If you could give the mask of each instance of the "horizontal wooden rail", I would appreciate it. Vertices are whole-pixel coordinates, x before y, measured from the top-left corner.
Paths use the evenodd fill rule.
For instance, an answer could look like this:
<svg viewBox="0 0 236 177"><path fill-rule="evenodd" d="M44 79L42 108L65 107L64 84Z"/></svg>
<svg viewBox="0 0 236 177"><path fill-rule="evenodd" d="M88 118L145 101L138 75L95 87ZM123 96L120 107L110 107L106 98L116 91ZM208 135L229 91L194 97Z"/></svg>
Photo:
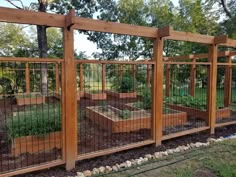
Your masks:
<svg viewBox="0 0 236 177"><path fill-rule="evenodd" d="M100 156L107 155L118 152L131 149L134 148L135 148L147 145L153 144L156 142L153 140L146 140L146 141L135 143L127 145L125 145L121 147L117 148L113 148L100 151L86 154L78 155L77 160L82 160L96 157Z"/></svg>
<svg viewBox="0 0 236 177"><path fill-rule="evenodd" d="M31 11L29 10L22 10L10 8L0 7L0 22L5 22L22 24L41 25L49 26L50 27L58 27L63 28L65 23L65 16L61 15L47 13Z"/></svg>
<svg viewBox="0 0 236 177"><path fill-rule="evenodd" d="M22 62L37 63L57 63L55 62L59 63L64 62L64 59L47 58L34 58L18 57L0 57L0 62Z"/></svg>
<svg viewBox="0 0 236 177"><path fill-rule="evenodd" d="M218 66L236 66L236 63L217 63Z"/></svg>
<svg viewBox="0 0 236 177"><path fill-rule="evenodd" d="M220 127L225 126L236 124L236 121L232 121L230 122L220 123L216 123L216 127Z"/></svg>
<svg viewBox="0 0 236 177"><path fill-rule="evenodd" d="M158 29L156 28L141 26L134 25L121 23L111 22L86 18L77 17L75 18L74 19L74 29L84 30L101 32L112 33L118 34L129 35L145 37L152 38L156 38L158 33Z"/></svg>
<svg viewBox="0 0 236 177"><path fill-rule="evenodd" d="M62 165L66 162L62 160L54 160L56 161L51 161L44 164L42 164L38 165L38 164L35 166L29 167L22 169L21 169L14 171L3 174L0 174L0 177L8 177L17 175L26 173L36 171L45 169L49 169L49 168L57 166Z"/></svg>
<svg viewBox="0 0 236 177"><path fill-rule="evenodd" d="M172 32L171 30L170 35L171 36L165 37L165 39L172 40L184 41L188 42L192 42L206 44L213 44L214 42L214 36L211 36L199 34L187 32L173 31Z"/></svg>
<svg viewBox="0 0 236 177"><path fill-rule="evenodd" d="M156 63L152 61L122 61L106 60L75 60L76 63L92 64L129 64L134 65L139 64L143 64L147 65L148 64L153 65Z"/></svg>
<svg viewBox="0 0 236 177"><path fill-rule="evenodd" d="M186 135L195 133L208 130L209 129L211 128L209 127L202 127L200 128L196 128L189 130L184 131L171 134L167 135L164 135L162 138L162 140L167 140L178 137Z"/></svg>
<svg viewBox="0 0 236 177"><path fill-rule="evenodd" d="M163 63L166 64L173 64L177 65L175 64L186 65L211 65L211 63L209 62L171 62L167 61L169 62L164 61Z"/></svg>

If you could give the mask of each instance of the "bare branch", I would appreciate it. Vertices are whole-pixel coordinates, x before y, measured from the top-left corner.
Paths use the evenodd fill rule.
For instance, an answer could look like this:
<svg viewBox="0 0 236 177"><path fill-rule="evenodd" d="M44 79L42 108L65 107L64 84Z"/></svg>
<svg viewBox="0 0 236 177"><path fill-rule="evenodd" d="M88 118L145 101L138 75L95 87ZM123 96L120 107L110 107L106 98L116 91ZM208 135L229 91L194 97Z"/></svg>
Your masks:
<svg viewBox="0 0 236 177"><path fill-rule="evenodd" d="M24 6L22 1L20 0L4 0L6 1L18 9L24 9ZM15 1L20 2L22 7L18 6L14 3L11 1Z"/></svg>
<svg viewBox="0 0 236 177"><path fill-rule="evenodd" d="M232 15L228 7L227 8L227 4L226 0L221 0L221 3L226 14L229 18L232 18Z"/></svg>

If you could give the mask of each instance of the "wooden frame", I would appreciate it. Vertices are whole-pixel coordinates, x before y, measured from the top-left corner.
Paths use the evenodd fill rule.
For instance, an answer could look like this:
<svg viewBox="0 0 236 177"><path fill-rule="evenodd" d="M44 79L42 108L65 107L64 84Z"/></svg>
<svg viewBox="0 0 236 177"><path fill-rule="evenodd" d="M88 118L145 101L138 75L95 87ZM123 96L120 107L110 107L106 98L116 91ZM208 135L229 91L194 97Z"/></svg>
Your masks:
<svg viewBox="0 0 236 177"><path fill-rule="evenodd" d="M4 22L47 26L50 27L58 27L63 29L64 43L64 59L38 58L0 57L0 62L26 62L26 92L30 92L29 81L29 73L27 67L28 63L60 63L62 67L61 70L62 104L62 148L62 160L60 160L35 167L31 167L3 174L5 176L9 176L46 168L66 163L67 170L74 168L76 159L84 159L107 154L145 145L150 144L160 145L162 140L170 138L162 135L162 108L163 90L162 86L163 76L163 64L181 64L202 65L210 65L209 75L210 79L208 98L208 105L209 127L191 130L172 135L170 137L175 137L200 131L207 130L210 126L211 133L214 133L215 127L220 126L215 124L216 111L215 107L216 95L216 89L215 89L217 70L217 65L224 65L230 67L236 65L231 63L217 63L217 56L229 56L236 55L236 51L217 53L217 45L231 46L236 47L236 40L230 39L226 36L218 36L218 37L175 31L170 26L160 29L105 21L76 17L73 9L66 15L60 15L24 10L20 10L0 7L0 21ZM144 142L125 146L120 148L87 154L77 157L77 116L76 83L75 79L76 75L76 70L70 68L74 68L77 63L82 65L83 63L106 64L139 64L152 65L152 93L153 99L152 116L153 120L152 125L152 130L153 140L149 140ZM74 29L87 30L119 34L139 36L153 39L155 40L153 61L109 61L87 60L74 60L73 33ZM163 43L164 39L169 40L177 40L201 43L211 45L209 54L188 55L186 59L190 59L209 58L209 62L198 62L194 61L188 62L180 62L172 61L171 57L167 58L168 62L163 61ZM58 92L59 86L59 79L56 75L56 89ZM229 92L225 101L225 105L228 105L228 97L231 97ZM150 81L149 74L147 75L147 83L149 86ZM226 88L230 88L230 83L227 82ZM231 71L227 68L227 76ZM103 82L103 90L105 90L105 82ZM58 76L57 64L56 66L56 72ZM193 78L191 84L194 85ZM194 90L191 90L192 94L194 94ZM181 60L181 57L175 60ZM104 68L102 76L104 77ZM229 125L225 123L221 125ZM133 74L135 78L135 72Z"/></svg>

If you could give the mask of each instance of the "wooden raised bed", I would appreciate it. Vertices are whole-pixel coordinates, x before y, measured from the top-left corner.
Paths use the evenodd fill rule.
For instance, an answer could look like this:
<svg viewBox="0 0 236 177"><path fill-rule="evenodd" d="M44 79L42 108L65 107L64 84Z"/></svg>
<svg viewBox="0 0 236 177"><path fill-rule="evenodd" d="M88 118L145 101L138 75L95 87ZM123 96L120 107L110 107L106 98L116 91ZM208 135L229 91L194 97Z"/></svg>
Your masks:
<svg viewBox="0 0 236 177"><path fill-rule="evenodd" d="M187 113L185 112L175 110L168 108L163 109L168 112L167 113L163 113L163 127L173 126L182 125L186 123L187 121ZM126 105L131 107L133 108L137 108L132 105L135 103L128 103Z"/></svg>
<svg viewBox="0 0 236 177"><path fill-rule="evenodd" d="M84 97L84 91L79 91L81 92L77 91L77 101L80 100L81 97ZM61 99L61 93L55 93L54 95L54 99L55 98L59 100Z"/></svg>
<svg viewBox="0 0 236 177"><path fill-rule="evenodd" d="M103 112L105 111L101 111L98 109L102 106L92 106L90 107L86 107L86 117L97 124L104 129L105 129L113 133L126 132L136 131L140 129L145 129L150 128L151 124L150 114L145 111L146 110L131 111L131 117L128 119L123 119L116 115L118 113L123 110L120 110L111 106L107 106L110 111L109 113Z"/></svg>
<svg viewBox="0 0 236 177"><path fill-rule="evenodd" d="M104 129L105 129L113 133L126 132L136 131L142 129L150 129L151 127L151 113L150 113L145 110L140 109L135 111L131 111L131 117L128 119L122 119L114 114L122 110L120 110L111 106L108 106L114 113L107 114L106 112L98 110L100 106L93 106L91 107L87 107L86 110L86 117L88 118ZM187 115L185 112L181 112L174 110L173 109L172 113L164 114L163 117L163 127L182 125L187 122Z"/></svg>
<svg viewBox="0 0 236 177"><path fill-rule="evenodd" d="M48 134L40 136L33 135L31 136L27 136L15 138L12 140L11 155L14 156L19 156L20 154L27 153L33 154L34 153L38 153L44 151L48 151L54 148L58 148L59 149L62 147L61 132L57 131L59 132L52 132Z"/></svg>
<svg viewBox="0 0 236 177"><path fill-rule="evenodd" d="M31 96L33 97L28 97L16 98L16 101L18 106L27 105L37 104L41 104L45 103L45 97L43 96L36 96L38 97Z"/></svg>
<svg viewBox="0 0 236 177"><path fill-rule="evenodd" d="M196 109L193 108L180 105L175 105L166 103L168 104L166 104L169 108L174 109L180 111L186 112L188 116L195 116L200 118L204 120L208 120L208 115L207 111ZM230 117L231 113L231 111L229 107L225 108L219 109L216 111L216 118L226 118Z"/></svg>
<svg viewBox="0 0 236 177"><path fill-rule="evenodd" d="M118 98L136 98L137 97L137 93L136 92L122 93L117 92L113 91L106 91L107 95L110 96Z"/></svg>
<svg viewBox="0 0 236 177"><path fill-rule="evenodd" d="M85 98L88 98L92 100L106 100L107 98L107 94L103 92L97 93L89 93L85 92L84 94Z"/></svg>

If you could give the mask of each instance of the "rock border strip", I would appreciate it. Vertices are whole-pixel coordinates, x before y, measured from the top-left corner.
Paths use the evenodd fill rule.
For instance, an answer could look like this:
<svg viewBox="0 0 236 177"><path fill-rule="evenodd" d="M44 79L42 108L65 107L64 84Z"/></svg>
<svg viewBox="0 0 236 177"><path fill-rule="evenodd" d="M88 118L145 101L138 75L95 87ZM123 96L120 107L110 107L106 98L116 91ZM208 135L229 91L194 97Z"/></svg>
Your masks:
<svg viewBox="0 0 236 177"><path fill-rule="evenodd" d="M186 151L190 149L204 147L211 145L209 144L214 144L218 142L223 142L221 141L232 139L236 139L236 132L235 134L225 137L221 137L217 139L212 138L208 138L206 143L203 143L199 142L187 144L186 146L179 146L176 148L171 149L167 149L166 151L155 152L154 154L147 154L143 157L141 157L137 159L128 160L120 164L116 164L112 166L102 166L98 168L94 168L92 171L88 170L81 172L77 172L77 176L70 176L73 177L89 177L95 175L100 175L112 172L117 172L126 168L129 168L133 166L138 166L143 164L151 160L158 159L168 156L172 154L178 153Z"/></svg>

